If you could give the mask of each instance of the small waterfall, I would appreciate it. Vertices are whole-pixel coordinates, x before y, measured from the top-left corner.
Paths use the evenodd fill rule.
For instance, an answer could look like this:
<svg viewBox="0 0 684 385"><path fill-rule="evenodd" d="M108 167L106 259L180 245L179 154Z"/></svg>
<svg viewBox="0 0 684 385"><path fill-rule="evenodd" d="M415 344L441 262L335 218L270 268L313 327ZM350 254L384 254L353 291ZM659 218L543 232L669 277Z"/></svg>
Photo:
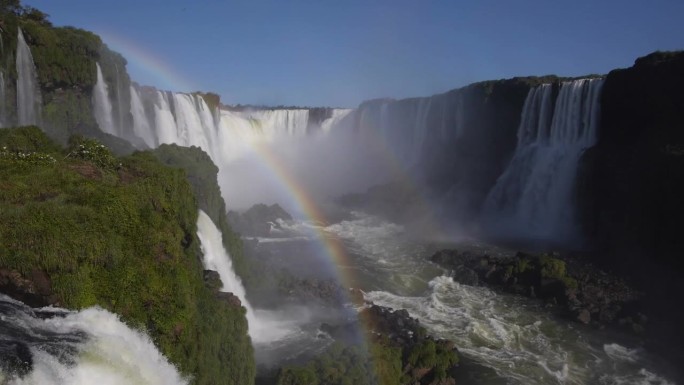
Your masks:
<svg viewBox="0 0 684 385"><path fill-rule="evenodd" d="M413 146L411 160L411 164L415 164L419 162L422 154L424 144L428 129L427 124L431 106L432 104L432 98L421 98L418 103L417 110L415 117L416 121L413 131Z"/></svg>
<svg viewBox="0 0 684 385"><path fill-rule="evenodd" d="M104 79L99 63L96 63L97 73L97 81L94 87L93 92L92 101L94 109L95 118L101 130L106 133L114 135L119 135L113 120L112 109L113 111L112 104L110 100L108 87Z"/></svg>
<svg viewBox="0 0 684 385"><path fill-rule="evenodd" d="M118 65L115 65L116 83L116 106L118 113L118 118L115 123L117 128L122 129L127 126L126 122L124 106L123 95L123 90L121 81L119 68Z"/></svg>
<svg viewBox="0 0 684 385"><path fill-rule="evenodd" d="M17 78L17 112L19 125L33 125L40 124L41 110L42 103L36 70L30 49L25 40L21 28L18 28L18 36L16 62Z"/></svg>
<svg viewBox="0 0 684 385"><path fill-rule="evenodd" d="M7 126L6 105L6 92L5 75L3 71L0 71L0 128ZM2 41L1 36L0 37L0 41Z"/></svg>
<svg viewBox="0 0 684 385"><path fill-rule="evenodd" d="M147 146L153 149L156 145L155 133L153 131L144 106L142 102L141 96L137 89L132 85L130 85L131 102L130 111L133 118L133 128L134 134L143 140Z"/></svg>
<svg viewBox="0 0 684 385"><path fill-rule="evenodd" d="M264 312L261 317L257 317L256 313L247 300L245 290L240 279L233 270L231 258L223 245L221 233L207 214L200 210L198 214L197 232L203 254L203 263L206 269L218 272L223 285L221 291L231 293L239 298L246 310L246 315L249 326L249 334L254 342L263 343L280 339L288 334L288 330L284 329L285 325L275 320L267 319Z"/></svg>
<svg viewBox="0 0 684 385"><path fill-rule="evenodd" d="M138 384L159 385L188 383L156 348L148 336L125 325L116 315L97 307L85 309L77 312L52 307L39 309L33 309L0 293L0 373L0 382L4 384L53 385L67 384L82 385L97 383L110 385Z"/></svg>
<svg viewBox="0 0 684 385"><path fill-rule="evenodd" d="M160 144L167 144L176 143L180 144L179 142L175 119L172 113L167 93L160 91L156 91L156 102L154 107L155 113L155 129L156 135Z"/></svg>
<svg viewBox="0 0 684 385"><path fill-rule="evenodd" d="M352 111L351 109L333 109L330 117L324 120L321 124L321 130L324 132L330 132L334 128L339 125L341 121L347 117Z"/></svg>
<svg viewBox="0 0 684 385"><path fill-rule="evenodd" d="M577 241L579 236L575 216L573 193L578 163L584 150L594 145L597 139L600 91L603 83L603 79L581 79L562 83L554 106L552 102L553 90L552 85L542 85L530 90L524 105L518 132L518 144L513 158L490 192L483 207L483 218L486 227L495 232L562 242Z"/></svg>

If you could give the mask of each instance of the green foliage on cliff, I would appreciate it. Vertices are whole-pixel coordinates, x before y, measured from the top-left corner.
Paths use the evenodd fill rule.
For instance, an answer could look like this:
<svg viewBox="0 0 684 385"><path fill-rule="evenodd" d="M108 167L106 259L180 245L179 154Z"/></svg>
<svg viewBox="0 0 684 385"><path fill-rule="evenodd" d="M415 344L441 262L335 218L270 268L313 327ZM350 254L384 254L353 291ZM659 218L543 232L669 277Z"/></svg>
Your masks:
<svg viewBox="0 0 684 385"><path fill-rule="evenodd" d="M393 385L423 383L427 380L440 381L448 378L448 370L459 362L459 358L451 343L444 341L438 341L428 338L401 347L384 336L369 333L367 350L360 346L346 346L336 342L322 354L304 366L287 366L280 369L277 380L277 385L344 385L348 384Z"/></svg>
<svg viewBox="0 0 684 385"><path fill-rule="evenodd" d="M421 368L433 368L434 377L441 380L447 378L447 370L455 365L459 362L459 357L453 349L449 349L447 344L438 342L431 339L427 339L413 346L408 355L407 361L412 367Z"/></svg>
<svg viewBox="0 0 684 385"><path fill-rule="evenodd" d="M48 277L53 303L75 309L98 305L119 314L131 326L145 330L164 354L185 373L194 376L196 384L248 384L253 382L255 373L252 350L243 309L218 300L204 285L198 240L196 236L197 205L184 171L164 166L148 151L117 159L93 140L76 140L71 151L60 149L35 127L0 130L0 149L9 155L28 152L53 157L55 163L26 162L8 157L0 157L0 268L15 270L26 278L38 271ZM81 145L90 152L73 155Z"/></svg>
<svg viewBox="0 0 684 385"><path fill-rule="evenodd" d="M50 137L62 144L66 143L71 134L78 133L91 137L96 137L95 133L100 133L93 115L91 99L92 90L96 82L96 62L100 63L104 77L110 86L110 98L127 106L130 80L125 70L126 61L122 56L108 49L99 36L88 31L72 27L53 27L47 19L48 15L32 7L24 7L17 1L6 1L0 4L0 11L2 46L0 65L6 77L5 82L7 87L5 104L8 115L4 123L15 121L16 99L16 79L17 75L15 66L18 28L22 29L25 39L31 50L35 65L42 96L43 106L42 127ZM122 127L129 127L132 119L127 109L119 110L118 102L113 104L114 114Z"/></svg>
<svg viewBox="0 0 684 385"><path fill-rule="evenodd" d="M89 91L96 82L95 62L99 57L99 53L103 43L97 35L87 31L70 27L55 28L32 20L23 20L20 24L27 42L30 46L36 67L39 81L43 90L50 91L58 88L77 87Z"/></svg>
<svg viewBox="0 0 684 385"><path fill-rule="evenodd" d="M377 344L371 344L370 354L359 346L345 346L339 343L335 343L323 354L305 366L299 367L283 367L278 375L277 385L396 385L400 383L401 375L401 349Z"/></svg>
<svg viewBox="0 0 684 385"><path fill-rule="evenodd" d="M217 180L218 168L203 150L194 146L188 148L172 144L164 144L152 151L162 163L169 166L182 168L188 174L188 179L197 199L198 205L212 220L222 232L224 246L230 254L235 271L242 279L246 286L254 284L256 280L244 255L242 240L232 229L227 220L227 210Z"/></svg>

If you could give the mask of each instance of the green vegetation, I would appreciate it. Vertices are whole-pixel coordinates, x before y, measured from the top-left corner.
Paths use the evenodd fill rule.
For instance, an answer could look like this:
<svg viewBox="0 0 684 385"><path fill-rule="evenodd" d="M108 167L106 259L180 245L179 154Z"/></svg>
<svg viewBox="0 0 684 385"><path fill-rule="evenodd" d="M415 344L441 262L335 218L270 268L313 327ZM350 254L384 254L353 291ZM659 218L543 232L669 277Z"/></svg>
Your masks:
<svg viewBox="0 0 684 385"><path fill-rule="evenodd" d="M389 347L378 344L371 344L370 354L364 349L358 346L345 346L339 343L335 343L323 354L304 367L295 367L291 366L282 368L278 376L277 385L396 385L400 383L401 375L401 349Z"/></svg>
<svg viewBox="0 0 684 385"><path fill-rule="evenodd" d="M111 144L101 135L97 136L98 130L93 114L91 99L93 86L96 82L96 62L100 62L105 79L110 84L119 84L121 87L110 87L110 97L114 100L120 100L125 103L129 100L128 90L130 81L125 70L126 61L122 56L108 49L99 37L91 32L72 27L53 27L48 20L48 15L34 8L22 6L19 1L5 0L0 3L1 26L3 30L1 37L4 49L0 53L0 66L5 74L7 87L4 104L9 115L9 122L15 121L16 101L16 80L15 55L17 43L17 28L21 28L27 43L30 47L35 64L43 102L42 127L51 138L64 145L72 134L77 133L102 140L108 145ZM130 126L131 118L128 111L118 111L118 104L114 103L115 116L121 116L123 126Z"/></svg>
<svg viewBox="0 0 684 385"><path fill-rule="evenodd" d="M408 363L412 366L418 368L433 368L434 377L441 380L447 378L447 370L459 362L459 358L455 351L449 348L448 344L444 343L436 342L430 339L426 339L413 347L408 355Z"/></svg>
<svg viewBox="0 0 684 385"><path fill-rule="evenodd" d="M97 305L119 314L131 326L145 330L164 354L184 373L193 375L196 384L251 384L255 374L252 350L243 309L218 300L203 284L199 245L196 235L197 204L185 172L164 166L148 151L117 159L104 147L90 139L74 138L70 150L64 150L51 141L36 127L0 130L0 254L0 267L16 271L28 278L35 271L43 272L49 279L52 293L60 306L77 309ZM28 161L15 154L30 153L32 159L51 159L55 161Z"/></svg>
<svg viewBox="0 0 684 385"><path fill-rule="evenodd" d="M230 254L235 271L242 279L245 286L256 285L256 276L252 274L252 270L244 256L242 241L238 234L234 232L228 222L226 214L227 212L217 179L218 168L212 161L208 154L198 147L193 146L189 148L176 145L163 144L151 152L163 163L168 166L181 168L187 173L190 184L197 199L198 207L207 214L222 232L224 246Z"/></svg>
<svg viewBox="0 0 684 385"><path fill-rule="evenodd" d="M546 254L541 254L538 259L538 262L540 266L541 277L544 278L561 279L566 276L566 267L565 262L557 258L555 258Z"/></svg>
<svg viewBox="0 0 684 385"><path fill-rule="evenodd" d="M459 357L452 342L445 340L435 340L426 336L426 330L417 324L406 329L397 329L393 326L398 318L392 318L396 313L376 307L360 312L361 323L366 326L365 333L367 344L347 346L337 342L322 354L303 366L288 366L280 369L276 381L280 385L341 385L352 384L397 385L424 383L435 383L449 378L449 370L459 363ZM406 319L408 326L410 321Z"/></svg>

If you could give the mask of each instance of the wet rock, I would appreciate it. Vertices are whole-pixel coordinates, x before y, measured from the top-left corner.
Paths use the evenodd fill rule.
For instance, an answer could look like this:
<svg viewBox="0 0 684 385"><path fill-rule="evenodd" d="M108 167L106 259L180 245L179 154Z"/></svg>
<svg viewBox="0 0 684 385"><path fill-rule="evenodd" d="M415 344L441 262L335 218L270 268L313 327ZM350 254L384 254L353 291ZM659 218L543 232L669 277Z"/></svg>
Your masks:
<svg viewBox="0 0 684 385"><path fill-rule="evenodd" d="M234 307L240 307L242 306L241 301L239 298L232 293L228 292L217 292L215 295L217 299L218 299Z"/></svg>
<svg viewBox="0 0 684 385"><path fill-rule="evenodd" d="M219 292L223 285L218 272L211 270L203 270L203 278L205 286L213 292Z"/></svg>
<svg viewBox="0 0 684 385"><path fill-rule="evenodd" d="M463 266L458 266L451 271L451 275L454 280L465 285L476 286L479 284L479 280L478 275L473 269Z"/></svg>
<svg viewBox="0 0 684 385"><path fill-rule="evenodd" d="M361 306L365 303L364 294L362 290L354 288L350 288L349 291L349 298L352 303L357 306Z"/></svg>
<svg viewBox="0 0 684 385"><path fill-rule="evenodd" d="M33 364L33 358L29 348L26 344L16 341L4 341L0 346L0 372L8 373L12 376L22 377L28 374L32 370Z"/></svg>
<svg viewBox="0 0 684 385"><path fill-rule="evenodd" d="M585 324L589 324L591 321L591 314L587 309L583 309L581 310L580 310L576 318L579 321Z"/></svg>
<svg viewBox="0 0 684 385"><path fill-rule="evenodd" d="M291 221L292 219L291 215L282 208L277 203L269 206L264 204L256 204L243 213L239 213L234 211L229 211L227 215L228 220L232 228L244 236L268 237L272 235L272 229L278 230L282 230L278 220Z"/></svg>
<svg viewBox="0 0 684 385"><path fill-rule="evenodd" d="M495 289L515 294L538 298L545 301L553 308L573 320L585 323L595 322L601 325L623 326L627 330L643 329L645 322L637 322L638 327L632 327L632 322L616 322L628 316L635 320L642 309L639 301L642 295L629 287L624 281L597 268L586 262L553 254L536 255L519 252L513 257L493 258L487 255L478 255L450 250L442 250L432 255L431 260L457 273L452 274L454 280L470 285L476 280L468 276L471 272L477 276L477 282Z"/></svg>
<svg viewBox="0 0 684 385"><path fill-rule="evenodd" d="M17 271L0 267L0 292L34 307L40 307L59 304L59 300L52 292L51 281L47 273L41 270L35 269L26 277Z"/></svg>

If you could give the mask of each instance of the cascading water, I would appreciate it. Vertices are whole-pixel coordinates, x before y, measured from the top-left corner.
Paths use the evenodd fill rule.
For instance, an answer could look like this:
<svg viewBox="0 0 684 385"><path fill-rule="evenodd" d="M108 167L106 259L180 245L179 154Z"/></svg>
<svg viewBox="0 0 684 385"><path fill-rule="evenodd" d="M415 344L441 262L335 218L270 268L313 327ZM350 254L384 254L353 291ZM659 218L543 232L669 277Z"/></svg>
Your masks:
<svg viewBox="0 0 684 385"><path fill-rule="evenodd" d="M83 385L96 383L104 385L144 384L151 385L184 384L188 383L155 347L151 340L142 332L128 328L116 315L96 307L75 312L56 308L33 309L0 293L0 383L10 385L57 385L66 384Z"/></svg>
<svg viewBox="0 0 684 385"><path fill-rule="evenodd" d="M16 57L17 82L17 116L19 125L34 125L40 123L42 101L38 81L36 70L30 49L26 42L21 28L18 28L17 54Z"/></svg>
<svg viewBox="0 0 684 385"><path fill-rule="evenodd" d="M223 246L221 231L215 225L209 216L200 210L198 214L198 236L203 254L203 263L206 269L218 272L223 285L221 291L231 293L237 296L246 310L246 315L249 326L249 333L253 341L257 343L266 343L281 339L291 332L285 323L272 320L265 311L258 316L247 300L245 290L240 279L233 270L232 263L230 256Z"/></svg>
<svg viewBox="0 0 684 385"><path fill-rule="evenodd" d="M121 129L126 126L125 110L123 98L123 90L120 71L118 65L115 65L116 85L116 101L117 119L114 126Z"/></svg>
<svg viewBox="0 0 684 385"><path fill-rule="evenodd" d="M495 233L503 232L510 235L543 239L552 241L567 242L578 241L578 232L572 195L579 161L584 151L596 143L599 112L599 100L603 79L581 79L562 83L554 107L552 103L553 89L552 85L542 85L530 90L524 105L518 132L518 144L513 158L490 192L483 207L483 219L485 226Z"/></svg>
<svg viewBox="0 0 684 385"><path fill-rule="evenodd" d="M4 127L7 125L6 106L6 94L5 75L3 71L0 71L0 127ZM1 42L1 35L0 40Z"/></svg>
<svg viewBox="0 0 684 385"><path fill-rule="evenodd" d="M432 103L432 98L422 98L418 103L417 111L415 115L416 119L415 123L413 143L413 147L411 161L412 164L419 163L428 129L428 117Z"/></svg>
<svg viewBox="0 0 684 385"><path fill-rule="evenodd" d="M155 95L156 97L156 102L154 105L155 115L154 113L155 131L156 136L158 139L158 143L165 144L178 143L179 141L176 126L175 119L172 112L168 98L168 94L161 91L156 91Z"/></svg>
<svg viewBox="0 0 684 385"><path fill-rule="evenodd" d="M94 109L95 118L101 130L106 133L114 135L118 134L114 121L112 113L113 109L109 96L108 86L105 81L99 63L96 63L97 73L97 81L94 87L93 92L92 101Z"/></svg>
<svg viewBox="0 0 684 385"><path fill-rule="evenodd" d="M321 124L321 130L324 132L329 132L335 127L340 124L340 122L348 116L354 110L348 109L334 109L332 112L330 117L324 120Z"/></svg>
<svg viewBox="0 0 684 385"><path fill-rule="evenodd" d="M136 88L132 85L130 86L131 102L130 111L133 118L133 128L134 134L143 140L147 146L153 148L156 144L156 139L149 120L146 113L140 94Z"/></svg>

